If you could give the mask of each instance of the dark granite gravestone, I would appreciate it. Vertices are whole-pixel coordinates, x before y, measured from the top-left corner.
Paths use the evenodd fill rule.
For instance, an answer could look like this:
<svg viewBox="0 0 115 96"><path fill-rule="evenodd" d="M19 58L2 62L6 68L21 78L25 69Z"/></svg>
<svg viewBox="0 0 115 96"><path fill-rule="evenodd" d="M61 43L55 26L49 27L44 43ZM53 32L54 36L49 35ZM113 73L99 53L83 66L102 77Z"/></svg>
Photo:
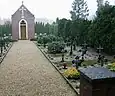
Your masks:
<svg viewBox="0 0 115 96"><path fill-rule="evenodd" d="M79 69L80 73L80 96L115 96L115 72L112 72L105 68L97 67L91 67L93 68L89 68Z"/></svg>

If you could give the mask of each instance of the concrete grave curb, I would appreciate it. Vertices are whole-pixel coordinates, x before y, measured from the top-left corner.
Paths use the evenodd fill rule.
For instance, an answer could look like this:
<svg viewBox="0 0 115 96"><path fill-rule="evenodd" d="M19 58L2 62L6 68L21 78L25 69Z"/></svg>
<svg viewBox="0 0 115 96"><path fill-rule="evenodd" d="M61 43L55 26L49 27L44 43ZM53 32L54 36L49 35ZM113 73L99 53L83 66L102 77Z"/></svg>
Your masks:
<svg viewBox="0 0 115 96"><path fill-rule="evenodd" d="M9 51L12 47L14 43L11 43L11 44L2 58L1 57L0 64L2 63L4 59L7 55Z"/></svg>

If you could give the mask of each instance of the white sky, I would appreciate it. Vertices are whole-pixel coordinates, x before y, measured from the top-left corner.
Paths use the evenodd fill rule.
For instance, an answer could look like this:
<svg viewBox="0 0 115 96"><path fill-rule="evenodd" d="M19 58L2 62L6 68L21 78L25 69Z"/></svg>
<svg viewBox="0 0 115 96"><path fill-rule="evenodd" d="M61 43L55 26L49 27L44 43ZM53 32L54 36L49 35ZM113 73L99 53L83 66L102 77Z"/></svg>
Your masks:
<svg viewBox="0 0 115 96"><path fill-rule="evenodd" d="M55 17L64 18L70 18L70 14L69 11L70 13L72 2L75 0L23 0L24 1L24 5L34 14L36 18L46 18L54 20L57 18ZM22 0L2 0L0 2L0 17L3 18L11 18L11 16L21 5ZM90 17L92 14L93 16L97 8L96 6L97 6L96 0L87 0L89 9L90 9ZM113 0L107 0L110 1L112 4L115 3L115 1Z"/></svg>

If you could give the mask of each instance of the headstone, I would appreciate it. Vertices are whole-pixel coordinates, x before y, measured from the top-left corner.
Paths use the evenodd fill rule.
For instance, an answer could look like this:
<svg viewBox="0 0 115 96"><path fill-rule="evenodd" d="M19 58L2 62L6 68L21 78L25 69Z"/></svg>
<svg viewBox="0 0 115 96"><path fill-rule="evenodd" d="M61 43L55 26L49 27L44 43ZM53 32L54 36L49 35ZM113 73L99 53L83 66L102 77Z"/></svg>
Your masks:
<svg viewBox="0 0 115 96"><path fill-rule="evenodd" d="M115 96L114 91L115 93L115 73L108 70L108 69L100 67L94 67L90 68L87 68L79 69L80 73L80 96Z"/></svg>

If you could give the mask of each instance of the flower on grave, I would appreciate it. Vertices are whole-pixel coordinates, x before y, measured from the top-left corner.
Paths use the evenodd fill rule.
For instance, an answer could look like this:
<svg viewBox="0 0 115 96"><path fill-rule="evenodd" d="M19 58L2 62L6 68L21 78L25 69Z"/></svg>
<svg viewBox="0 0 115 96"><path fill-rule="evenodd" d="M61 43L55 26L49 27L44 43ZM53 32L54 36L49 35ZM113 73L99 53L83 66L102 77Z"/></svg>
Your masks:
<svg viewBox="0 0 115 96"><path fill-rule="evenodd" d="M70 68L68 68L68 69L64 71L64 76L70 79L76 79L80 77L80 74L76 68L72 67Z"/></svg>
<svg viewBox="0 0 115 96"><path fill-rule="evenodd" d="M107 66L110 71L114 71L115 73L115 62L113 63L107 65L109 66Z"/></svg>

